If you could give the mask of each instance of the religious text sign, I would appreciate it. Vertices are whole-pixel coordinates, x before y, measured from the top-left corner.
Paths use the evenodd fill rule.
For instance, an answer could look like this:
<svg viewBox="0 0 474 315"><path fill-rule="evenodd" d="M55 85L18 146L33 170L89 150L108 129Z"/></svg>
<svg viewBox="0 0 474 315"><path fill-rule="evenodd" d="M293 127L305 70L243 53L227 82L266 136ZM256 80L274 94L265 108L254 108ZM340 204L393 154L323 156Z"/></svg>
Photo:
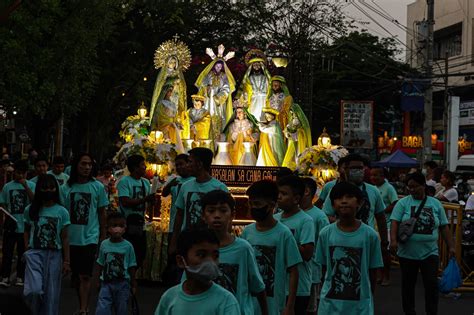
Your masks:
<svg viewBox="0 0 474 315"><path fill-rule="evenodd" d="M245 166L233 166L215 165L211 165L211 176L217 179L222 182L228 186L241 187L246 187L257 181L266 179L269 180L276 180L276 173L282 168L278 167L267 167Z"/></svg>
<svg viewBox="0 0 474 315"><path fill-rule="evenodd" d="M343 100L341 103L341 145L348 148L359 148L372 149L373 145L373 101L347 101Z"/></svg>

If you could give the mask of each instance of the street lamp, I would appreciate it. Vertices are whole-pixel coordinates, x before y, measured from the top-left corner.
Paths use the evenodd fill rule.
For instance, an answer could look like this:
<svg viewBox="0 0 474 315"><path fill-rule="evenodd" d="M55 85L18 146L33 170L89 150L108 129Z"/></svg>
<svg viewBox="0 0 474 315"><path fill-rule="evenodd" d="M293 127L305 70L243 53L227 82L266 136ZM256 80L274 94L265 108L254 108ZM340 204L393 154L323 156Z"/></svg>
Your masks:
<svg viewBox="0 0 474 315"><path fill-rule="evenodd" d="M141 119L144 119L146 117L147 113L147 109L144 104L144 102L142 102L140 107L139 107L137 112Z"/></svg>
<svg viewBox="0 0 474 315"><path fill-rule="evenodd" d="M324 126L323 132L318 139L318 146L320 146L327 149L331 147L331 140L329 134L327 134L327 131L325 127Z"/></svg>

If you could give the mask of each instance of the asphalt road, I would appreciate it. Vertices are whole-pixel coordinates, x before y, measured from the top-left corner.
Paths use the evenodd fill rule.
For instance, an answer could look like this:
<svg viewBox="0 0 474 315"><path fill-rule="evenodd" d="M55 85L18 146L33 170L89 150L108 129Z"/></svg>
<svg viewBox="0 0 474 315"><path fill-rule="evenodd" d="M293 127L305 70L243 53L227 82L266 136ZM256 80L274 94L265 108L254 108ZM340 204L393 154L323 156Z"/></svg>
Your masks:
<svg viewBox="0 0 474 315"><path fill-rule="evenodd" d="M380 315L398 315L403 314L401 305L400 272L396 267L393 271L391 287L378 287L376 291L375 300L375 314ZM439 305L439 315L474 315L474 293L464 293L456 300L449 297L440 296ZM140 315L154 314L154 311L165 288L158 283L146 282L140 282L137 294L137 298L140 306ZM78 308L78 304L75 290L70 287L70 281L65 278L61 295L60 315L72 315ZM10 308L14 302L20 299L22 290L18 287L11 287L7 289L0 288L0 315L6 315L10 314L21 315L18 308L11 313L5 311L5 307ZM424 296L421 278L420 274L418 278L416 296L418 314L424 314ZM90 314L94 314L97 291L92 294Z"/></svg>

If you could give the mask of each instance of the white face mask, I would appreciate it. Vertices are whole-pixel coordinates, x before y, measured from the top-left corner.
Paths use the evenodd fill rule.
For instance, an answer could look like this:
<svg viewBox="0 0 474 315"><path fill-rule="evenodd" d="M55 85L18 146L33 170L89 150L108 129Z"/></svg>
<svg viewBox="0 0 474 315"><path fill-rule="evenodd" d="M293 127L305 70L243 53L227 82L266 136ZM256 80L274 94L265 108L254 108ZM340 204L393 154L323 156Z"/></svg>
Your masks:
<svg viewBox="0 0 474 315"><path fill-rule="evenodd" d="M365 174L363 169L350 169L349 172L348 177L348 181L354 184L359 185L364 181L364 176Z"/></svg>
<svg viewBox="0 0 474 315"><path fill-rule="evenodd" d="M187 265L184 259L183 260L187 273L195 279L201 282L206 283L212 281L221 276L221 272L219 268L215 262L211 260L207 260L202 263L198 265L192 266Z"/></svg>
<svg viewBox="0 0 474 315"><path fill-rule="evenodd" d="M428 172L427 171L424 167L422 170L422 174L425 176L426 176Z"/></svg>

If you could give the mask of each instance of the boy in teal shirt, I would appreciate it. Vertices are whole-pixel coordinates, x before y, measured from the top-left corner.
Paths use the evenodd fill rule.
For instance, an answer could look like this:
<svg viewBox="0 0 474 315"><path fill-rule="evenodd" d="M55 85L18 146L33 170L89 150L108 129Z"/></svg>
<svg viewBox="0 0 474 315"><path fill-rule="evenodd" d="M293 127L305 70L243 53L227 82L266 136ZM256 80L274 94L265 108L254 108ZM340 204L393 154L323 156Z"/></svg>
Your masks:
<svg viewBox="0 0 474 315"><path fill-rule="evenodd" d="M277 201L279 207L282 211L273 217L288 227L292 233L296 241L303 262L298 265L299 280L298 285L297 294L295 302L295 314L304 314L307 310L311 293L312 275L312 270L313 266L312 259L314 252L314 241L315 235L313 219L303 211L299 205L300 201L304 194L304 182L297 176L291 175L280 178L277 183L279 192Z"/></svg>
<svg viewBox="0 0 474 315"><path fill-rule="evenodd" d="M47 174L49 166L47 158L41 156L35 159L34 166L36 176L30 179L30 181L34 182L36 185L38 178L38 176L43 174Z"/></svg>
<svg viewBox="0 0 474 315"><path fill-rule="evenodd" d="M318 314L323 315L330 314L374 315L374 306L373 295L376 283L377 269L383 267L379 237L373 229L356 218L357 211L363 200L363 195L359 188L347 182L335 184L330 194L330 199L339 219L335 222L323 228L319 236L316 254L316 262L322 265L324 282L321 292Z"/></svg>
<svg viewBox="0 0 474 315"><path fill-rule="evenodd" d="M232 224L232 220L235 214L235 202L232 196L227 192L220 190L215 190L206 194L201 198L201 202L203 210L203 219L205 223L216 235L219 240L219 268L223 274L214 281L234 294L239 302L242 315L254 315L255 311L252 299L252 295L257 297L262 315L268 315L268 311L266 299L265 285L260 274L253 249L249 243L243 239L235 237L229 232Z"/></svg>
<svg viewBox="0 0 474 315"><path fill-rule="evenodd" d="M398 195L395 189L386 179L386 175L387 171L383 168L372 168L370 172L371 176L371 182L377 187L379 191L383 201L386 207L384 211L386 219L387 227L387 233L390 237L390 230L391 224L390 217L394 207L398 200ZM386 286L390 285L390 277L391 255L384 255L384 267L382 275L381 284L382 286Z"/></svg>
<svg viewBox="0 0 474 315"><path fill-rule="evenodd" d="M297 266L302 262L296 242L290 230L283 224L275 220L273 216L273 212L276 206L278 195L278 187L273 181L264 180L253 183L248 189L246 193L249 198L249 204L252 217L256 222L247 226L242 233L241 237L249 242L254 247L257 263L265 285L269 314L292 314L295 306L296 293L298 285L298 270ZM286 287L290 288L287 296L286 292Z"/></svg>
<svg viewBox="0 0 474 315"><path fill-rule="evenodd" d="M96 314L99 315L112 314L112 309L117 314L128 314L128 302L130 295L130 289L135 293L137 286L135 279L135 274L137 265L132 244L122 237L125 232L126 220L123 214L119 212L112 212L107 218L107 230L110 237L101 243L97 260L98 270L100 277L100 290L97 303Z"/></svg>
<svg viewBox="0 0 474 315"><path fill-rule="evenodd" d="M300 207L314 220L315 234L315 244L317 244L320 232L325 226L329 225L329 220L323 211L319 208L313 205L312 201L316 193L317 187L316 182L311 178L307 177L302 179L305 185L305 192L300 202ZM317 264L315 259L316 249L315 245L312 263L313 261L313 266L312 273L313 271L312 281L311 296L308 308L308 314L315 314L317 310L317 301L319 297L321 278L321 265Z"/></svg>
<svg viewBox="0 0 474 315"><path fill-rule="evenodd" d="M64 172L65 166L65 162L63 157L61 156L55 156L53 160L52 165L52 169L46 173L53 175L57 179L59 186L63 185L68 181L69 177L70 176L65 173Z"/></svg>
<svg viewBox="0 0 474 315"><path fill-rule="evenodd" d="M195 226L204 225L202 221L202 214L201 197L208 192L218 189L228 192L228 190L225 184L214 178L210 174L210 169L213 158L213 152L206 148L198 147L189 151L189 166L191 174L194 178L188 181L181 186L176 202L176 213L173 230L173 234L170 243L168 252L172 255L175 251L177 238L181 230L188 229Z"/></svg>
<svg viewBox="0 0 474 315"><path fill-rule="evenodd" d="M185 270L186 278L184 282L169 289L163 294L155 311L155 315L167 315L184 314L207 315L211 314L218 315L240 315L240 311L238 303L236 299L230 292L213 282L220 274L219 269L217 265L219 261L219 241L214 233L207 229L198 229L182 231L178 239L178 243L176 259L178 266Z"/></svg>
<svg viewBox="0 0 474 315"><path fill-rule="evenodd" d="M3 188L0 197L0 203L15 220L5 214L2 254L2 265L0 285L5 286L11 285L9 281L11 270L14 251L16 245L17 259L17 275L16 284L21 286L23 283L25 268L24 260L22 258L25 249L24 236L24 209L33 201L35 186L33 182L26 180L28 169L28 162L25 160L20 160L14 163L14 179L6 184Z"/></svg>
<svg viewBox="0 0 474 315"><path fill-rule="evenodd" d="M318 197L318 199L315 204L316 207L321 208L322 208L325 201L328 197L331 190L337 183L345 180L346 157L341 157L338 162L337 164L338 168L339 178L336 179L328 182L324 185Z"/></svg>

